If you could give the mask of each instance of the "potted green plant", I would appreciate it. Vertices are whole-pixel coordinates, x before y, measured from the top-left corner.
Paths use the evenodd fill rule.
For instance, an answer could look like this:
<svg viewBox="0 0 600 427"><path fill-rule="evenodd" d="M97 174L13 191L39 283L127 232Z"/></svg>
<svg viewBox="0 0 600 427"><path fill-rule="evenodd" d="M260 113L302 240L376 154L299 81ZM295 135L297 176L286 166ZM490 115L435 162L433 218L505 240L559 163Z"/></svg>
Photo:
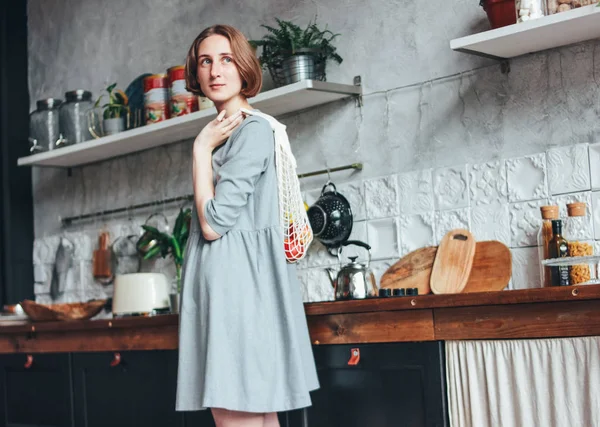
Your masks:
<svg viewBox="0 0 600 427"><path fill-rule="evenodd" d="M181 289L181 270L185 255L185 249L189 235L191 220L191 209L185 209L181 208L179 213L176 219L172 235L167 234L160 231L156 228L148 225L141 225L145 232L138 241L137 247L149 247L148 251L144 251L143 259L147 260L152 259L160 255L163 258L172 257L176 268L176 285L177 293L171 295L171 308L173 312L178 312Z"/></svg>
<svg viewBox="0 0 600 427"><path fill-rule="evenodd" d="M121 132L126 129L126 118L129 112L128 99L127 95L121 90L116 88L117 83L113 83L106 88L107 95L103 94L99 96L93 108L98 109L104 96L108 96L108 102L100 106L103 110L102 115L102 121L96 118L95 114L93 109L89 121L90 132L97 138ZM101 123L99 131L96 125Z"/></svg>
<svg viewBox="0 0 600 427"><path fill-rule="evenodd" d="M250 40L250 44L256 48L261 46L262 50L259 59L263 67L269 70L275 84L281 86L307 79L326 81L325 65L328 60L333 60L339 64L344 60L337 53L333 41L340 34L335 34L327 29L321 31L315 22L309 22L305 30L294 23L276 18L279 28L266 25L260 25L267 30L267 34L260 40Z"/></svg>

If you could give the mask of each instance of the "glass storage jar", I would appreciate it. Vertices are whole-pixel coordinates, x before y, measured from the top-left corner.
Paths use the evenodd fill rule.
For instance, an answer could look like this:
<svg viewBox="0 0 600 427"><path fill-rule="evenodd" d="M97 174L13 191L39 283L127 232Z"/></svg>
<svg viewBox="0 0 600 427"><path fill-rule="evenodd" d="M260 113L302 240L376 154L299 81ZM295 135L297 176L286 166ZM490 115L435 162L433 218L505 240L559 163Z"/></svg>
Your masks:
<svg viewBox="0 0 600 427"><path fill-rule="evenodd" d="M568 217L565 222L564 236L568 243L570 257L590 256L594 255L593 244L583 241L589 220L586 213L586 203L576 202L567 204ZM570 272L571 284L575 285L589 282L591 278L591 273L589 265L585 264L572 265Z"/></svg>
<svg viewBox="0 0 600 427"><path fill-rule="evenodd" d="M56 143L59 138L59 107L62 101L54 98L48 98L36 101L37 109L30 114L29 129L29 140L31 144L30 152L35 153L54 149Z"/></svg>
<svg viewBox="0 0 600 427"><path fill-rule="evenodd" d="M525 22L531 20L541 18L547 14L546 7L546 0L515 0L516 11L517 19L517 23Z"/></svg>
<svg viewBox="0 0 600 427"><path fill-rule="evenodd" d="M546 0L547 4L547 11L549 15L555 14L556 13L568 11L579 7L591 5L597 2L594 0Z"/></svg>
<svg viewBox="0 0 600 427"><path fill-rule="evenodd" d="M93 108L92 97L92 93L86 90L74 90L65 93L66 102L61 105L59 112L60 129L62 137L56 145L69 145L79 143L87 140L94 139L89 130L88 125L87 112Z"/></svg>
<svg viewBox="0 0 600 427"><path fill-rule="evenodd" d="M552 220L555 220L559 218L559 207L555 205L551 205L549 206L542 206L540 209L542 218L542 222L539 230L537 238L538 252L540 264L540 273L541 287L548 287L552 286L551 275L551 267L543 266L542 261L550 258L549 251L549 243L553 236L552 227Z"/></svg>

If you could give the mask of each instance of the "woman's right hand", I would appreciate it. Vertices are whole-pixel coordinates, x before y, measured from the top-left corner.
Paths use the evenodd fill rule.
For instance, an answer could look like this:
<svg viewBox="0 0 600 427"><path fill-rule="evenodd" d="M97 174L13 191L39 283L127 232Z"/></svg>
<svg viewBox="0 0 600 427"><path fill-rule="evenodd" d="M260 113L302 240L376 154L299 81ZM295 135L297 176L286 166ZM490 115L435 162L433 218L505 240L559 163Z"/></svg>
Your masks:
<svg viewBox="0 0 600 427"><path fill-rule="evenodd" d="M222 110L216 118L207 124L198 135L194 143L194 148L199 148L211 152L231 135L234 130L241 124L244 118L243 112L239 111L227 118L225 118L226 111Z"/></svg>

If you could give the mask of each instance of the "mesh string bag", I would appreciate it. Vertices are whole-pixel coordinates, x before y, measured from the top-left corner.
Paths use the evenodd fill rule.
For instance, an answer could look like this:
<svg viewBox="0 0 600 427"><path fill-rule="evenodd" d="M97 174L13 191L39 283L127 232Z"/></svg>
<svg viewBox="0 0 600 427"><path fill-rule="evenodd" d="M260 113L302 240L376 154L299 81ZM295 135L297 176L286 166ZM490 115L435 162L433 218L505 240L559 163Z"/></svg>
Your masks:
<svg viewBox="0 0 600 427"><path fill-rule="evenodd" d="M290 145L286 130L286 126L279 122L271 116L259 112L241 109L243 113L264 118L269 122L274 133L275 147L275 158L277 175L279 210L279 222L284 241L284 250L286 258L289 263L294 263L304 258L313 239L313 234L301 194L300 185L296 170L297 164Z"/></svg>

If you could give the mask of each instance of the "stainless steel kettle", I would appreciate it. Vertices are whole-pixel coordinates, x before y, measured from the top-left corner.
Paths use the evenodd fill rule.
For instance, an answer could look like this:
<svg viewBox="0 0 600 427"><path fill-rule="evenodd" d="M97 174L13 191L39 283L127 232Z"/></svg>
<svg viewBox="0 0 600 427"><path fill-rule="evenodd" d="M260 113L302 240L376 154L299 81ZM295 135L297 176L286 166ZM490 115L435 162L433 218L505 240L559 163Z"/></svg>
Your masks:
<svg viewBox="0 0 600 427"><path fill-rule="evenodd" d="M326 269L329 274L332 285L335 291L335 300L362 299L377 296L377 287L375 278L373 273L369 268L371 260L371 247L366 243L359 241L346 241L338 248L338 258L341 262L342 247L352 245L363 247L368 251L368 262L364 265L356 262L357 256L349 257L351 262L345 265L336 273L334 269L328 268Z"/></svg>

